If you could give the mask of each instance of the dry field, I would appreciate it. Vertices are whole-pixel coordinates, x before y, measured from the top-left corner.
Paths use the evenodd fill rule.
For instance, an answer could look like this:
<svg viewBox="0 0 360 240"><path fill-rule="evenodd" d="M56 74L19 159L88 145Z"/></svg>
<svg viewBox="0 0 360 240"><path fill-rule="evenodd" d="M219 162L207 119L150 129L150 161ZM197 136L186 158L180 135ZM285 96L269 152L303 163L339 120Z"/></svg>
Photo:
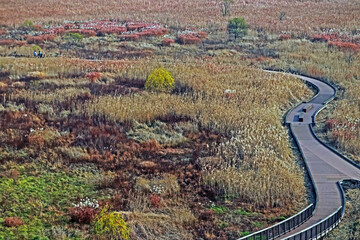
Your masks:
<svg viewBox="0 0 360 240"><path fill-rule="evenodd" d="M217 29L225 29L229 17L223 17L221 11L222 0L202 0L194 1L188 0L184 1L164 0L116 0L110 1L92 0L88 1L72 0L56 1L52 0L46 1L39 0L19 1L10 1L0 0L0 23L9 25L20 24L27 19L44 23L72 20L105 19L114 19L139 21L158 22L177 27L193 26ZM316 1L310 0L256 0L250 1L236 0L231 4L230 11L231 17L243 16L252 28L267 30L278 33L285 31L297 34L308 34L325 31L332 29L345 30L349 32L359 30L358 23L360 19L360 2L356 0L320 0Z"/></svg>

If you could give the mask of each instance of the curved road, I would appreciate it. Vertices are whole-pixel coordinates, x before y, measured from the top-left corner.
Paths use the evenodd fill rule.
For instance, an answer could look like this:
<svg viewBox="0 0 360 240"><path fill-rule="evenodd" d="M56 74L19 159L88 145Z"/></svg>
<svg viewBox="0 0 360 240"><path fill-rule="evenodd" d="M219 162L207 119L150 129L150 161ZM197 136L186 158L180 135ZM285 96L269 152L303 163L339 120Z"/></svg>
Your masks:
<svg viewBox="0 0 360 240"><path fill-rule="evenodd" d="M333 152L316 139L312 132L311 125L312 124L317 112L321 110L328 102L334 98L336 91L330 85L318 80L312 78L291 74L294 76L310 83L318 88L318 94L307 103L303 103L291 110L287 116L286 121L289 125L294 137L297 139L299 147L306 162L318 193L318 201L317 208L313 216L306 222L290 232L278 238L284 239L309 227L327 217L337 210L342 205L340 190L337 185L337 182L344 179L351 179L360 180L360 169ZM302 123L299 119L299 113L303 112L303 108L313 103L313 108L304 114Z"/></svg>

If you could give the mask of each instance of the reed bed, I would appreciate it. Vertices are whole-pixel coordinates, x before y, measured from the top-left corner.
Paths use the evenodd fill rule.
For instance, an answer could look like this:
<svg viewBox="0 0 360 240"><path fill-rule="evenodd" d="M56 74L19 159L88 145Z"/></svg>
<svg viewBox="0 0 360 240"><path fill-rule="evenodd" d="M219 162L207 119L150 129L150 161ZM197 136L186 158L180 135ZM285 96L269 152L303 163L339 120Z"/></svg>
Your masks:
<svg viewBox="0 0 360 240"><path fill-rule="evenodd" d="M257 207L269 208L278 206L291 208L305 196L304 179L291 151L286 128L281 125L281 119L285 111L294 103L312 94L302 82L285 75L271 75L258 70L245 67L238 63L224 64L192 62L191 64L176 62L178 63L165 65L173 74L177 83L192 90L179 95L162 93L158 94L145 92L129 96L103 96L95 98L84 105L80 112L85 112L90 115L103 116L109 120L122 122L127 121L150 122L167 115L185 116L191 118L193 122L205 129L210 129L229 137L217 150L218 161L214 166L205 159L201 162L204 167L203 176L203 183L216 189L217 193L228 197L239 198L246 202L252 203ZM139 77L147 71L148 66L143 68L132 71ZM228 96L223 92L227 89L232 89L236 92Z"/></svg>

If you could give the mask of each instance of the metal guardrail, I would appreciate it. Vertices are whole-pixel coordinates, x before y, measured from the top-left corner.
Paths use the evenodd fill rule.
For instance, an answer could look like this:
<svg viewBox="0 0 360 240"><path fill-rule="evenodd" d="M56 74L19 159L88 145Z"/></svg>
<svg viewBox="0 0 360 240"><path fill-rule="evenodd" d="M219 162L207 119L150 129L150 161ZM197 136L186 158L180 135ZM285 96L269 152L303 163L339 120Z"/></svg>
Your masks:
<svg viewBox="0 0 360 240"><path fill-rule="evenodd" d="M319 239L325 235L339 224L343 217L345 212L345 203L346 205L345 194L342 185L342 181L338 182L337 183L341 196L342 203L341 205L336 211L326 218L304 230L293 235L283 239L281 240L300 240Z"/></svg>
<svg viewBox="0 0 360 240"><path fill-rule="evenodd" d="M315 205L311 204L308 206L300 212L293 216L279 223L272 226L251 234L246 236L239 239L237 240L271 240L283 235L288 232L296 228L300 225L306 221L312 216L315 209Z"/></svg>
<svg viewBox="0 0 360 240"><path fill-rule="evenodd" d="M324 236L339 224L343 216L342 211L343 213L343 207L341 206L332 214L325 219L318 223L300 232L289 237L282 239L285 240L301 240L318 239Z"/></svg>

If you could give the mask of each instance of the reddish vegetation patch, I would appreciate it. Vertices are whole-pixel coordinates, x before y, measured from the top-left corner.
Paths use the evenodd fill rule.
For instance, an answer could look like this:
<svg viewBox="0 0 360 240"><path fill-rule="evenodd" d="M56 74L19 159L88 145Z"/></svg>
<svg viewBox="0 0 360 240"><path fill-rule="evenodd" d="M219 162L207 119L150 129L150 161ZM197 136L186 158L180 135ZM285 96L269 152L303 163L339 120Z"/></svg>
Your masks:
<svg viewBox="0 0 360 240"><path fill-rule="evenodd" d="M148 27L151 27L151 24L147 23L140 23L128 22L127 24L126 22L126 27L128 31L140 30L140 29Z"/></svg>
<svg viewBox="0 0 360 240"><path fill-rule="evenodd" d="M151 206L155 208L159 208L161 205L161 197L157 195L153 194L150 194L149 197L150 202Z"/></svg>
<svg viewBox="0 0 360 240"><path fill-rule="evenodd" d="M279 40L287 40L291 39L291 35L289 34L281 34L279 38Z"/></svg>
<svg viewBox="0 0 360 240"><path fill-rule="evenodd" d="M26 39L29 44L38 44L48 41L53 41L56 37L56 35L50 34L44 34L46 35L34 36L29 36L31 35L26 36Z"/></svg>
<svg viewBox="0 0 360 240"><path fill-rule="evenodd" d="M14 45L15 41L10 39L2 39L4 40L0 40L0 45L3 46L10 46Z"/></svg>
<svg viewBox="0 0 360 240"><path fill-rule="evenodd" d="M312 41L322 42L326 42L330 40L333 40L338 38L338 35L336 34L319 34L317 35L313 35L312 37Z"/></svg>
<svg viewBox="0 0 360 240"><path fill-rule="evenodd" d="M4 40L0 40L0 46L8 46L12 47L17 46L22 46L26 44L26 41L18 41L10 39L2 39Z"/></svg>
<svg viewBox="0 0 360 240"><path fill-rule="evenodd" d="M17 227L22 225L25 223L22 220L17 217L8 217L7 219L6 217L4 222L7 227Z"/></svg>
<svg viewBox="0 0 360 240"><path fill-rule="evenodd" d="M336 119L327 119L325 123L325 128L330 131L333 138L333 141L339 141L339 140L343 141L347 141L355 138L356 134L359 130L360 128L360 124L351 122L342 122Z"/></svg>
<svg viewBox="0 0 360 240"><path fill-rule="evenodd" d="M72 29L65 31L68 33L76 33L86 36L90 37L91 36L95 36L96 34L97 33L93 30L85 29Z"/></svg>
<svg viewBox="0 0 360 240"><path fill-rule="evenodd" d="M335 119L329 119L327 120L326 120L325 124L325 128L329 130L332 130L333 129L341 123L337 120Z"/></svg>
<svg viewBox="0 0 360 240"><path fill-rule="evenodd" d="M199 32L194 30L186 30L183 32L179 33L177 40L179 43L184 44L197 44L202 42L202 38L203 39L207 37L207 33L203 32Z"/></svg>
<svg viewBox="0 0 360 240"><path fill-rule="evenodd" d="M0 29L0 35L3 35L7 33L8 32L4 29Z"/></svg>
<svg viewBox="0 0 360 240"><path fill-rule="evenodd" d="M360 45L355 43L350 42L334 41L329 41L328 44L329 47L335 47L341 50L345 51L349 50L348 51L358 52L360 49Z"/></svg>
<svg viewBox="0 0 360 240"><path fill-rule="evenodd" d="M69 215L70 215L72 220L81 224L90 224L95 217L95 216L98 212L98 209L86 206L82 207L73 207L68 209Z"/></svg>
<svg viewBox="0 0 360 240"><path fill-rule="evenodd" d="M100 79L101 75L99 72L92 72L88 73L84 76L89 79L90 82L94 82Z"/></svg>
<svg viewBox="0 0 360 240"><path fill-rule="evenodd" d="M169 46L173 44L174 43L176 42L172 39L166 38L162 40L162 45L165 46Z"/></svg>
<svg viewBox="0 0 360 240"><path fill-rule="evenodd" d="M135 41L139 39L141 37L137 34L123 34L125 35L120 35L120 37L122 40L129 41Z"/></svg>

